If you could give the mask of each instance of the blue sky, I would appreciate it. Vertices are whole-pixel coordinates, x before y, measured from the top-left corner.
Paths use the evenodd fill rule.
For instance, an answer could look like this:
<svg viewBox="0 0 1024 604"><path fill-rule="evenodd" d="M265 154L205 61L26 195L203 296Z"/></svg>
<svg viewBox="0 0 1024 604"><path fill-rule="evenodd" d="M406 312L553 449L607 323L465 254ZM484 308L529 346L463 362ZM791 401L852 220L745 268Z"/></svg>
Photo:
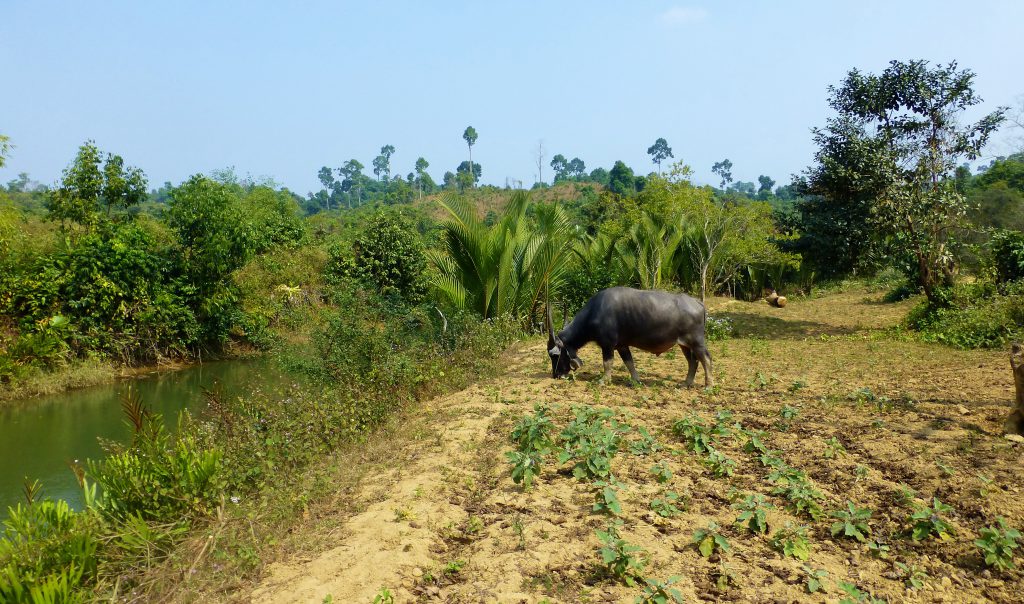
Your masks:
<svg viewBox="0 0 1024 604"><path fill-rule="evenodd" d="M808 129L825 121L827 85L839 82L851 67L879 72L890 59L956 60L977 73L976 89L986 101L979 112L1019 102L1024 92L1024 2L825 2L821 1L698 3L660 1L438 2L274 2L248 1L104 2L0 0L0 129L17 147L0 177L3 182L22 172L52 184L86 138L144 170L153 185L232 165L240 175L268 176L300 193L320 188L315 175L321 165L337 167L353 156L368 166L383 144L394 144L393 171L408 174L418 156L425 157L436 180L466 157L462 130L471 123L480 134L472 155L483 167L483 181L501 185L508 176L531 184L536 178L534 150L541 139L548 154L583 158L589 170L622 159L644 174L652 169L646 150L657 137L666 137L676 156L694 167L697 182L715 182L710 165L723 158L732 159L735 179L751 181L766 173L782 184L811 161L813 150Z"/></svg>

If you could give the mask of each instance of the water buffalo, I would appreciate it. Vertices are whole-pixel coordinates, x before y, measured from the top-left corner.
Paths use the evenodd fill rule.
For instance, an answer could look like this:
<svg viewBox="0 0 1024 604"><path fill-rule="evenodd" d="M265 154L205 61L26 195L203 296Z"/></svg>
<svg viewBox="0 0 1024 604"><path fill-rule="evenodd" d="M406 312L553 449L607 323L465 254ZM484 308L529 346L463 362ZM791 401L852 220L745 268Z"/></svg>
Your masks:
<svg viewBox="0 0 1024 604"><path fill-rule="evenodd" d="M702 304L690 296L654 290L640 290L624 287L614 287L597 292L557 335L552 326L550 305L546 311L548 334L548 348L552 366L552 378L563 377L584 364L577 354L578 349L589 342L596 342L602 349L604 369L603 381L610 380L614 351L618 352L634 381L639 382L630 347L634 347L659 355L679 344L688 363L687 386L693 387L698 361L703 367L706 387L713 387L712 360L705 343L705 310Z"/></svg>

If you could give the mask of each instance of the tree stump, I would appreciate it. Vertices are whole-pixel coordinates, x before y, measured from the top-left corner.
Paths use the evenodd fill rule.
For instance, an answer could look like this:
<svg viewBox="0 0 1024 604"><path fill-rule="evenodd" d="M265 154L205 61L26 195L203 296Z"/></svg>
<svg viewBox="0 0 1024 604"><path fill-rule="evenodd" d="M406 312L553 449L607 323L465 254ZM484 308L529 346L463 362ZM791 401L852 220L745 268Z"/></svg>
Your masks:
<svg viewBox="0 0 1024 604"><path fill-rule="evenodd" d="M1024 434L1024 346L1020 343L1012 343L1010 362L1014 377L1015 389L1015 406L1014 410L1010 415L1005 424L1005 428L1008 433L1019 434Z"/></svg>

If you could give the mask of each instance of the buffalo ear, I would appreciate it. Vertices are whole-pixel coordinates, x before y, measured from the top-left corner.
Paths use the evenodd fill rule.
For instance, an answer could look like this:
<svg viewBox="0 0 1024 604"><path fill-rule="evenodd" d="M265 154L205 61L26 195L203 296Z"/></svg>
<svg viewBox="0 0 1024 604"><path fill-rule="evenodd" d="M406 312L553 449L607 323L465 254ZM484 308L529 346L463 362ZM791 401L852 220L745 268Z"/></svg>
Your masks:
<svg viewBox="0 0 1024 604"><path fill-rule="evenodd" d="M554 346L556 346L560 349L564 349L565 347L564 342L558 336L552 335L552 339Z"/></svg>

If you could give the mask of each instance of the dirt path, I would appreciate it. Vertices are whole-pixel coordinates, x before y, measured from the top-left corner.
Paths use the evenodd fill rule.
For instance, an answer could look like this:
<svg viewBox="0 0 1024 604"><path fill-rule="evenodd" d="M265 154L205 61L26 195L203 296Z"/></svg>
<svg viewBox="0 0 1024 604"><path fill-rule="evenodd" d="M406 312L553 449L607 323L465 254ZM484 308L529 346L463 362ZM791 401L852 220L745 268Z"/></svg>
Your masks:
<svg viewBox="0 0 1024 604"><path fill-rule="evenodd" d="M601 357L593 346L581 351L587 365L575 381L551 381L542 340L509 353L503 377L427 403L410 417L410 425L427 426L395 442L391 462L352 493L354 511L326 539L313 524L303 528L318 545L270 566L262 582L245 599L260 603L370 602L386 586L398 602L630 602L643 591L609 577L602 564L595 530L607 528L610 517L593 511L595 488L590 480L577 480L552 452L529 492L512 482L505 453L513 449L508 436L517 420L540 403L548 405L558 433L572 421L576 408L611 409L622 436L611 467L619 486L621 537L645 551L641 576L661 580L678 575L675 587L687 601L737 601L748 602L839 601L841 581L890 601L1024 601L1016 586L1021 572L985 571L973 543L978 529L1001 515L1018 528L1024 524L1018 471L1022 447L1003 438L998 429L1010 406L1012 382L1005 353L962 352L920 343L895 341L882 330L900 319L908 305L881 305L876 297L862 292L795 301L783 310L735 302L715 303L713 313L733 317L740 336L711 345L721 389L714 393L677 388L686 370L682 358L637 356L644 387L626 386L624 368L617 366L615 383L601 387L592 382ZM763 430L762 442L790 466L804 471L822 497L823 516L816 521L792 509L736 422L746 431ZM670 427L688 416L692 423L727 426L729 433L713 441L717 450L733 462L731 476L717 476L706 455L695 455ZM957 534L950 539L914 542L904 534L910 512L935 496L954 508L947 516ZM882 558L854 539L832 538L828 513L844 506L847 499L872 510L869 538L889 547ZM765 496L768 535L750 533L737 524L734 504L751 493ZM788 525L807 527L810 555L806 562L781 555L769 536ZM716 521L732 550L705 559L691 542L694 531ZM823 590L809 595L807 569L824 570ZM661 485L649 470L659 461L673 476ZM923 571L919 590L906 588L907 570ZM676 512L650 503L676 493ZM733 413L728 421L715 415L726 408Z"/></svg>

